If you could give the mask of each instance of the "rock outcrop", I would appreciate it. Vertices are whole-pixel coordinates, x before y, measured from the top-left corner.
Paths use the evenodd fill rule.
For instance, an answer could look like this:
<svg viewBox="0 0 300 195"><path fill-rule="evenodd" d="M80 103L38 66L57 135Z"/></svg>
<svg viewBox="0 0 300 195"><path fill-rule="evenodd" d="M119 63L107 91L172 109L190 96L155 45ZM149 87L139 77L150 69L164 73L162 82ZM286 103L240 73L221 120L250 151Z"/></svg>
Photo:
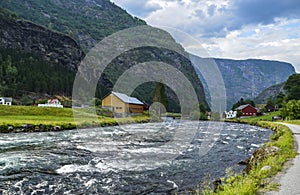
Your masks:
<svg viewBox="0 0 300 195"><path fill-rule="evenodd" d="M76 70L84 56L83 52L79 45L71 38L65 35L48 30L48 29L30 22L19 19L9 19L0 17L0 47L5 48L14 49L23 51L27 53L32 53L46 60L54 63L60 65L68 67L69 69Z"/></svg>
<svg viewBox="0 0 300 195"><path fill-rule="evenodd" d="M284 85L286 83L282 83L280 84L274 85L266 89L262 92L254 99L255 103L260 104L266 104L269 98L275 99L273 98L275 98L281 93L285 94Z"/></svg>

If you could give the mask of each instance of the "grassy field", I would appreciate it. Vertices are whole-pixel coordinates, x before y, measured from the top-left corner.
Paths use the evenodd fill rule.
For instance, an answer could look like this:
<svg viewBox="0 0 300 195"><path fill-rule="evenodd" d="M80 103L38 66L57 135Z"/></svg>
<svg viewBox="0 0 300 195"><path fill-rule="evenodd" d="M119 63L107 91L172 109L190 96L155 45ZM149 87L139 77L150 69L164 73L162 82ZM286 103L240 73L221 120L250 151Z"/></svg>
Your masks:
<svg viewBox="0 0 300 195"><path fill-rule="evenodd" d="M279 112L271 112L273 113L269 113L265 115L256 117L243 118L228 120L225 121L240 122L244 122L248 123L261 121L272 121L272 117L274 116L278 116L279 114Z"/></svg>
<svg viewBox="0 0 300 195"><path fill-rule="evenodd" d="M144 115L140 116L126 118L116 119L110 117L100 116L94 114L92 109L78 109L74 110L77 119L75 124L73 109L68 108L42 108L30 106L0 106L0 132L7 133L15 130L16 129L24 129L24 124L30 124L25 131L44 131L59 130L81 128L100 126L107 126L116 125L120 123L140 123L149 122L149 117Z"/></svg>
<svg viewBox="0 0 300 195"><path fill-rule="evenodd" d="M300 120L292 120L288 121L283 121L286 123L298 125L300 125Z"/></svg>
<svg viewBox="0 0 300 195"><path fill-rule="evenodd" d="M232 122L238 122L251 124L255 125L257 122L262 121L272 121L272 117L274 116L278 116L281 114L278 112L272 112L274 113L270 113L266 115L257 117L252 117L239 119L227 120L225 121ZM292 124L300 125L300 120L280 120L275 122L282 122Z"/></svg>
<svg viewBox="0 0 300 195"><path fill-rule="evenodd" d="M253 160L248 164L249 172L247 173L234 174L228 170L228 175L224 178L221 179L222 183L218 188L213 190L209 186L207 189L194 192L194 194L200 194L211 195L215 194L220 195L237 194L246 195L254 194L263 193L270 190L276 190L279 184L272 182L272 177L282 170L285 162L292 158L296 156L294 145L294 140L292 132L286 126L279 124L267 121L262 121L259 119L269 119L270 116L265 116L261 117L253 118L245 120L245 118L240 122L254 124L261 127L266 128L272 129L274 133L270 138L270 142L267 143L253 155ZM266 151L272 148L278 148L275 152L268 154ZM263 169L263 167L270 167L267 169Z"/></svg>

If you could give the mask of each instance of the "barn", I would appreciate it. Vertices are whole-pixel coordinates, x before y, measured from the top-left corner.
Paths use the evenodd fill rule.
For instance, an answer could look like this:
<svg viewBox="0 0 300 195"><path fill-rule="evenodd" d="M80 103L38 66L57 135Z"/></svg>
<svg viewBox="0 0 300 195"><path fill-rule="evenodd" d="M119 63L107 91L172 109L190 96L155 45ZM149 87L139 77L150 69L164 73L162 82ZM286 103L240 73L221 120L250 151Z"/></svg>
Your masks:
<svg viewBox="0 0 300 195"><path fill-rule="evenodd" d="M249 104L244 105L240 106L234 110L239 111L243 112L242 113L242 116L247 117L252 116L256 116L258 111L257 110L256 108Z"/></svg>
<svg viewBox="0 0 300 195"><path fill-rule="evenodd" d="M139 114L143 113L144 109L144 103L143 103L139 100L137 98L131 97L123 93L111 92L110 94L103 98L102 103L102 107L110 110L116 115L114 116L118 116L122 117L134 114Z"/></svg>

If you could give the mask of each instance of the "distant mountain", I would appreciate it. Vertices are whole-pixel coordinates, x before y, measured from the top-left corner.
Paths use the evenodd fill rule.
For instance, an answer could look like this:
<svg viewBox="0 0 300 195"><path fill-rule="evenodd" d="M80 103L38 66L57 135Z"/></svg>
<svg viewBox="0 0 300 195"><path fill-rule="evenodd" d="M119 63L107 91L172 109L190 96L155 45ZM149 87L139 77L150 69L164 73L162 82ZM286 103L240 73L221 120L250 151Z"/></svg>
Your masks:
<svg viewBox="0 0 300 195"><path fill-rule="evenodd" d="M295 68L291 64L283 62L264 60L253 59L243 60L219 59L213 59L219 70L223 78L225 84L227 101L227 109L230 109L234 103L238 101L240 98L249 99L253 99L264 90L270 86L284 82L288 79L290 75L295 74ZM192 62L194 62L194 65L204 66L204 63L207 63L207 59L191 55ZM204 85L204 86L209 103L209 93L207 85L201 72L197 72L199 77ZM215 85L218 85L218 81L216 79Z"/></svg>
<svg viewBox="0 0 300 195"><path fill-rule="evenodd" d="M268 98L272 98L272 99L276 98L279 93L281 92L285 94L285 90L282 88L284 88L285 82L280 84L274 85L262 91L254 100L255 103L258 104L266 104L268 100Z"/></svg>
<svg viewBox="0 0 300 195"><path fill-rule="evenodd" d="M16 13L20 17L53 30L69 35L77 41L85 51L94 46L94 44L111 34L120 30L139 25L147 25L144 21L130 15L124 10L107 0L7 0L3 1L0 1L0 7L6 8Z"/></svg>

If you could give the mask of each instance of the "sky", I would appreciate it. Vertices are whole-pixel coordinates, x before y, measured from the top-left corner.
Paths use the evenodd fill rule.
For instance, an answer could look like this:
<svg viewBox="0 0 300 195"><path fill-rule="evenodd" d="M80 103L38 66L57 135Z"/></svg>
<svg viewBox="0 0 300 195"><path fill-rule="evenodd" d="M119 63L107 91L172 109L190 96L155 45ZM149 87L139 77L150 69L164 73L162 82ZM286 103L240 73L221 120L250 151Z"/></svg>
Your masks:
<svg viewBox="0 0 300 195"><path fill-rule="evenodd" d="M252 58L285 61L293 64L297 72L300 72L300 4L299 0L111 0L129 13L146 21L149 25L162 28L168 31L168 29L176 29L185 33L197 40L201 45L210 57L238 59L247 59ZM185 45L186 50L193 53L193 44Z"/></svg>

